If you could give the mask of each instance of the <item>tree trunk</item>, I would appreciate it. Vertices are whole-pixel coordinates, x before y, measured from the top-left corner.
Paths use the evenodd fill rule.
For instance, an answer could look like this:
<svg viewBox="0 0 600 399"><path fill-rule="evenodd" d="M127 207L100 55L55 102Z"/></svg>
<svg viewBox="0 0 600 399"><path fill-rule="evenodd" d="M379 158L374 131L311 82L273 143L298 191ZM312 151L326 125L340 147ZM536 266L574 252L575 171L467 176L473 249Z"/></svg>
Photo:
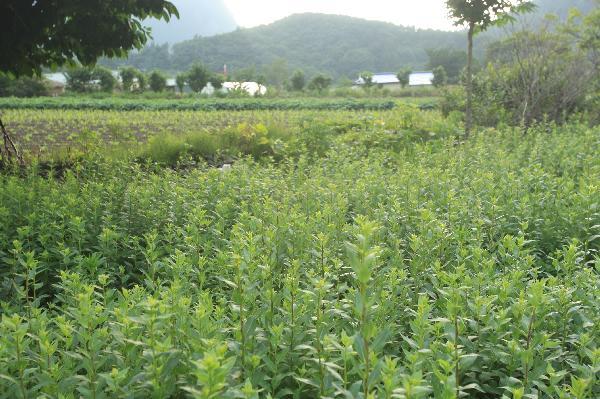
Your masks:
<svg viewBox="0 0 600 399"><path fill-rule="evenodd" d="M465 127L465 135L467 139L470 135L472 127L472 121L473 117L472 112L472 75L473 53L473 40L475 24L471 22L469 25L468 38L468 54L467 65L466 88L466 93L467 99L466 104Z"/></svg>
<svg viewBox="0 0 600 399"><path fill-rule="evenodd" d="M1 157L0 162L0 166L6 166L12 161L13 157L16 158L20 165L24 165L24 160L16 147L11 137L7 131L0 116L0 131L2 135L3 147L4 148L0 147L0 153Z"/></svg>

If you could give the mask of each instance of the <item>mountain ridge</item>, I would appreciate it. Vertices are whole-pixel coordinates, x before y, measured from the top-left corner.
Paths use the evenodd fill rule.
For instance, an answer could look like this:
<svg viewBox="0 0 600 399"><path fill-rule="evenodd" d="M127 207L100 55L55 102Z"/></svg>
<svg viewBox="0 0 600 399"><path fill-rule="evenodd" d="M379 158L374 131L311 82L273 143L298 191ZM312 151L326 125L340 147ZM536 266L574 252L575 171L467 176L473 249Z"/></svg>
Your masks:
<svg viewBox="0 0 600 399"><path fill-rule="evenodd" d="M342 15L311 13L301 13L289 16L272 23L251 28L239 28L231 32L208 37L198 37L174 45L170 48L163 46L154 46L138 54L131 54L129 61L103 62L113 67L128 64L144 69L162 68L177 71L185 70L195 62L202 62L213 70L221 70L226 63L232 72L253 65L260 69L279 59L287 60L289 69L304 69L308 74L325 73L334 77L345 76L353 77L362 70L396 70L405 66L422 69L427 62L426 49L440 46L463 49L464 39L462 32L452 32L401 26L386 22L366 20ZM163 62L167 56L170 68Z"/></svg>
<svg viewBox="0 0 600 399"><path fill-rule="evenodd" d="M187 70L193 63L201 62L214 71L220 71L226 63L230 72L234 73L240 69L254 66L263 71L278 60L286 59L288 72L301 68L309 75L324 73L336 78L345 77L353 78L362 71L395 71L404 67L423 69L428 61L426 50L440 48L466 50L466 34L462 31L443 31L402 26L387 22L368 20L343 15L312 13L294 14L274 22L251 28L242 28L208 37L197 36L193 39L177 43L172 46L153 44L140 53L131 53L129 60L102 60L103 64L114 68L124 65L132 65L144 70L161 69L177 72ZM540 0L536 12L525 17L530 20L541 21L547 12L557 12L563 19L572 6L578 6L584 13L595 7L594 0L568 0L559 4L551 0ZM500 29L493 29L489 32L476 37L475 48L476 56L483 57L486 44L501 37L504 32Z"/></svg>

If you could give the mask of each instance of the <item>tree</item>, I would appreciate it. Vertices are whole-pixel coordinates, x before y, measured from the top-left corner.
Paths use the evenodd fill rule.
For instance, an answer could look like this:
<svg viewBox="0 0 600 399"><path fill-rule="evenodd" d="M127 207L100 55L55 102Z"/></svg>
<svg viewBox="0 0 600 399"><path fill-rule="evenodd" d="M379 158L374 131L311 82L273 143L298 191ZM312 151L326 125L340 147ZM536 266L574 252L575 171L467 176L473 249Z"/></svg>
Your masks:
<svg viewBox="0 0 600 399"><path fill-rule="evenodd" d="M444 67L440 65L440 66L437 67L433 69L433 71L434 77L432 82L435 87L442 87L446 85L447 83L448 77L446 71Z"/></svg>
<svg viewBox="0 0 600 399"><path fill-rule="evenodd" d="M446 72L449 80L453 82L457 82L461 72L466 65L467 59L467 53L463 50L458 50L450 48L438 48L436 49L428 49L427 54L429 59L427 67L432 70L437 67L442 66Z"/></svg>
<svg viewBox="0 0 600 399"><path fill-rule="evenodd" d="M257 74L256 69L257 68L253 65L250 66L245 68L241 68L236 71L233 75L233 79L236 81L240 82L249 81L255 81L256 76Z"/></svg>
<svg viewBox="0 0 600 399"><path fill-rule="evenodd" d="M99 86L100 90L108 93L112 92L117 82L115 77L113 76L111 71L103 67L96 67L93 71L93 79L98 81Z"/></svg>
<svg viewBox="0 0 600 399"><path fill-rule="evenodd" d="M397 78L402 88L405 88L410 82L410 76L412 72L411 69L407 68L402 68L397 74Z"/></svg>
<svg viewBox="0 0 600 399"><path fill-rule="evenodd" d="M166 78L161 72L157 71L153 71L149 76L149 86L152 91L157 92L161 92L165 90L166 86Z"/></svg>
<svg viewBox="0 0 600 399"><path fill-rule="evenodd" d="M219 91L222 87L225 80L225 77L221 74L215 73L217 74L212 74L212 75L209 79L209 81L214 89Z"/></svg>
<svg viewBox="0 0 600 399"><path fill-rule="evenodd" d="M43 67L61 66L76 60L87 66L93 65L100 56L110 57L125 56L130 49L142 49L151 34L140 22L148 18L155 18L168 20L173 16L178 16L177 8L170 2L165 0L50 0L39 1L3 0L0 4L0 55L0 71L16 75L40 75ZM9 158L13 155L22 160L0 118L0 126L4 139L4 152L2 159Z"/></svg>
<svg viewBox="0 0 600 399"><path fill-rule="evenodd" d="M199 93L206 86L209 81L211 75L204 65L200 64L194 64L191 68L187 73L187 80L190 87L194 92Z"/></svg>
<svg viewBox="0 0 600 399"><path fill-rule="evenodd" d="M100 56L114 57L126 55L129 49L142 49L151 33L140 22L148 18L156 18L168 21L172 16L178 16L177 8L170 2L165 0L50 0L39 1L3 0L0 4L0 37L11 40L0 40L0 54L11 55L0 57L0 70L18 75L31 75L40 73L42 67L62 66L76 59L85 66L93 65Z"/></svg>
<svg viewBox="0 0 600 399"><path fill-rule="evenodd" d="M119 74L121 78L122 87L124 91L131 91L134 81L135 78L138 72L135 68L129 67L127 67L120 70Z"/></svg>
<svg viewBox="0 0 600 399"><path fill-rule="evenodd" d="M495 44L497 56L490 59L487 70L475 77L473 86L474 106L477 112L473 118L477 119L489 115L485 124L494 124L498 109L502 110L512 124L528 127L534 123L546 120L563 123L570 114L589 108L589 100L593 98L594 83L600 78L600 72L595 66L589 52L582 45L584 39L571 36L562 32L561 27L550 26L541 28L538 32L523 31L518 32Z"/></svg>
<svg viewBox="0 0 600 399"><path fill-rule="evenodd" d="M0 72L0 97L7 97L11 96L20 97L35 97L48 95L48 88L42 79L24 76L16 79Z"/></svg>
<svg viewBox="0 0 600 399"><path fill-rule="evenodd" d="M264 74L260 73L256 75L254 80L258 85L263 86L266 84L267 80L266 76Z"/></svg>
<svg viewBox="0 0 600 399"><path fill-rule="evenodd" d="M451 18L455 19L455 25L460 26L464 26L468 28L467 40L468 39L466 82L466 87L467 99L465 121L465 134L467 138L470 134L472 125L472 81L473 51L473 38L476 33L487 30L491 26L501 24L506 22L512 20L511 14L530 11L534 9L533 3L523 0L445 0L450 13Z"/></svg>
<svg viewBox="0 0 600 399"><path fill-rule="evenodd" d="M365 71L361 73L360 76L362 79L364 84L363 87L367 89L373 86L373 73L369 71Z"/></svg>
<svg viewBox="0 0 600 399"><path fill-rule="evenodd" d="M187 83L187 74L183 73L181 73L177 75L175 80L176 84L177 87L180 93L183 93L185 86Z"/></svg>
<svg viewBox="0 0 600 399"><path fill-rule="evenodd" d="M588 57L593 64L597 71L600 71L600 0L595 0L598 6L588 14L584 16L578 9L572 9L567 22L562 28L562 31L568 34L577 40L579 47L588 54Z"/></svg>
<svg viewBox="0 0 600 399"><path fill-rule="evenodd" d="M290 79L290 83L292 90L297 91L302 91L304 88L306 84L306 77L303 71L301 70L296 70L292 75Z"/></svg>
<svg viewBox="0 0 600 399"><path fill-rule="evenodd" d="M284 83L288 78L288 64L286 59L280 58L276 58L267 68L267 75L269 83L279 88L281 88Z"/></svg>
<svg viewBox="0 0 600 399"><path fill-rule="evenodd" d="M88 92L99 89L106 92L112 92L116 84L116 79L108 69L101 67L92 68L81 66L70 68L65 75L67 80L67 89L74 92L81 93Z"/></svg>
<svg viewBox="0 0 600 399"><path fill-rule="evenodd" d="M66 88L71 91L79 93L87 92L91 90L91 83L94 78L94 72L92 68L79 66L71 68L65 73L66 81Z"/></svg>
<svg viewBox="0 0 600 399"><path fill-rule="evenodd" d="M330 77L320 74L314 77L313 77L308 86L309 89L321 93L325 90L331 85L332 81Z"/></svg>
<svg viewBox="0 0 600 399"><path fill-rule="evenodd" d="M145 72L137 70L136 76L137 84L136 91L140 92L144 92L146 90L147 86L147 76L143 73Z"/></svg>

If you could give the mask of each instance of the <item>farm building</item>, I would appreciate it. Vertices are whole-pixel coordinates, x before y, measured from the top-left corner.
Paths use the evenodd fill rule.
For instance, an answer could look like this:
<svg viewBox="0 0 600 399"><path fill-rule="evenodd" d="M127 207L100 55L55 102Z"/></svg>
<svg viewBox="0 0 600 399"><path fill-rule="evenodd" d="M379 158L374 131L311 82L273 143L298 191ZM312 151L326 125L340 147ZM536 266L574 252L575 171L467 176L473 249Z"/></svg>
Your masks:
<svg viewBox="0 0 600 399"><path fill-rule="evenodd" d="M264 85L261 85L256 82L224 82L221 89L220 88L221 92L225 93L233 91L241 91L246 92L249 96L254 96L258 94L263 95L266 93L267 89ZM208 83L201 93L205 95L214 95L215 90L211 83Z"/></svg>
<svg viewBox="0 0 600 399"><path fill-rule="evenodd" d="M391 88L400 88L401 86L399 81L395 73L387 72L379 73L373 74L373 84ZM417 71L411 73L409 77L409 86L427 86L431 85L434 77L433 72L429 71ZM360 77L353 83L357 86L361 86L365 84L364 79Z"/></svg>
<svg viewBox="0 0 600 399"><path fill-rule="evenodd" d="M61 73L50 73L46 74L42 74L45 81L51 96L57 96L65 92L66 84L66 77Z"/></svg>

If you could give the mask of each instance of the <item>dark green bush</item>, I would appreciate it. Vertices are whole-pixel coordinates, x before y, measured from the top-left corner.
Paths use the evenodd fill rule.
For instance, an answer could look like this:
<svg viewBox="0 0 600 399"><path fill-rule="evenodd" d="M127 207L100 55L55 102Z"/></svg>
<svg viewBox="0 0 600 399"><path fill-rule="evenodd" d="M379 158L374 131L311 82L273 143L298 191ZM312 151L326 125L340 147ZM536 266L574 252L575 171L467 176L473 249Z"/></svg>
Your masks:
<svg viewBox="0 0 600 399"><path fill-rule="evenodd" d="M8 76L5 74L0 73L0 97L22 97L20 98L31 97L45 96L49 95L49 90L43 80L37 78L21 77L16 79Z"/></svg>

